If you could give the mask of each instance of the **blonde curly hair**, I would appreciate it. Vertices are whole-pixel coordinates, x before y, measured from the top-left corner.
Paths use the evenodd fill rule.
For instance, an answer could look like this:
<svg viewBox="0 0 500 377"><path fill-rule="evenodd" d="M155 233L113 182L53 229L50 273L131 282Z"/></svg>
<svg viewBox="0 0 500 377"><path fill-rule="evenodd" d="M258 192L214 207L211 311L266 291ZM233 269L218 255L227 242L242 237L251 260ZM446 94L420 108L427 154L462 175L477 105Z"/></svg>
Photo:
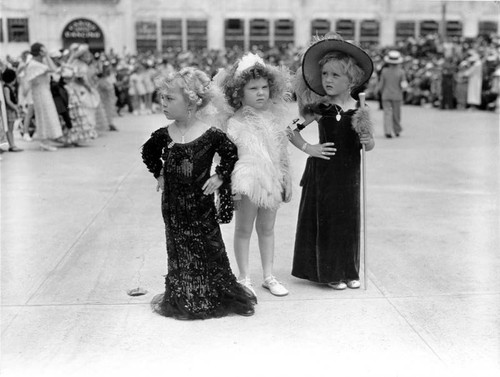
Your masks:
<svg viewBox="0 0 500 377"><path fill-rule="evenodd" d="M174 86L179 87L184 97L190 106L196 107L196 109L200 109L204 107L209 103L213 96L213 92L211 86L211 81L208 75L199 69L192 67L184 67L180 71L165 75L160 75L155 81L155 85L161 94L164 94L170 90Z"/></svg>
<svg viewBox="0 0 500 377"><path fill-rule="evenodd" d="M284 67L276 67L269 65L263 65L258 63L240 73L237 72L239 60L230 69L226 70L225 75L222 79L221 86L228 103L233 109L238 110L242 105L242 101L244 94L244 87L250 80L262 78L267 80L269 84L270 94L269 96L271 100L289 100L290 96L290 72Z"/></svg>

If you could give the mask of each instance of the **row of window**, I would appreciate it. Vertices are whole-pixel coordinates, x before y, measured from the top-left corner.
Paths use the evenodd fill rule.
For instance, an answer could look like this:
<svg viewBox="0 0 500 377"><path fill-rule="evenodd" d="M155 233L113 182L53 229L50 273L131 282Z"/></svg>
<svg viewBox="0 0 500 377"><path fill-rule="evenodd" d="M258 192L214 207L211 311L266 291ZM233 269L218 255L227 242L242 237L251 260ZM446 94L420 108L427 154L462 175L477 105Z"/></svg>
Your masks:
<svg viewBox="0 0 500 377"><path fill-rule="evenodd" d="M260 45L266 48L273 44L277 46L294 42L295 28L294 21L289 19L280 19L271 21L266 19L250 19L248 41L250 46L255 45ZM396 41L404 40L409 37L423 36L439 32L439 22L431 19L426 21L396 21L395 34ZM164 52L168 47L183 48L183 19L162 19L160 24L161 32L161 42L160 47ZM136 25L136 43L138 51L158 50L158 43L157 22L139 21ZM186 21L186 42L188 49L206 48L208 44L207 37L207 20L189 19ZM230 48L236 45L245 49L245 19L226 19L224 27L225 46ZM7 18L7 42L29 42L29 27L27 18ZM359 31L358 42L364 46L378 43L380 35L380 25L378 20L360 20L359 25ZM354 40L356 35L356 21L347 19L340 19L335 22L335 31L342 35L344 39ZM324 34L332 29L331 21L324 19L316 19L311 22L310 32L311 36ZM459 21L446 21L446 37L460 37L463 33L463 24ZM478 35L486 35L498 32L498 26L496 22L482 21L479 25ZM4 42L3 27L3 19L0 19L0 42ZM271 22L273 22L273 34L271 40Z"/></svg>
<svg viewBox="0 0 500 377"><path fill-rule="evenodd" d="M289 19L280 19L271 21L266 19L250 19L248 27L248 46L259 45L266 49L272 44L276 46L294 42L295 32L294 21ZM356 22L359 22L359 29L358 42L363 46L380 43L380 23L376 20L366 20L356 21L348 19L340 19L335 22L335 31L347 40L354 40L356 36ZM440 32L440 22L432 20L424 21L397 21L395 28L395 36L397 42L411 37L423 36ZM161 47L163 51L168 47L178 48L182 47L183 37L182 19L162 19L161 24ZM187 19L186 24L187 49L207 48L207 20L191 20ZM138 51L157 50L157 23L153 22L136 22L136 39ZM236 45L245 49L245 19L225 19L224 36L225 47L230 48ZM323 35L333 29L330 21L325 19L316 19L311 22L310 36ZM463 33L463 26L461 21L446 21L446 37L461 37ZM484 21L479 23L479 35L489 35L497 32L498 26L496 22ZM270 22L274 22L273 29Z"/></svg>

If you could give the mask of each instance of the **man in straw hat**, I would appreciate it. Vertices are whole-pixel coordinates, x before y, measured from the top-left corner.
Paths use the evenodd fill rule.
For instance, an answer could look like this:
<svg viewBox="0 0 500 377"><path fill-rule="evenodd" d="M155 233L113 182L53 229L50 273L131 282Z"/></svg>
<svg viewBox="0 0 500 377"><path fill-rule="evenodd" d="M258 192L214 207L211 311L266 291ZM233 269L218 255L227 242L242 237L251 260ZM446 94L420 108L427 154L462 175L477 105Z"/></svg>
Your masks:
<svg viewBox="0 0 500 377"><path fill-rule="evenodd" d="M301 183L302 190L294 252L292 276L324 284L334 289L359 288L360 234L360 165L361 161L360 150L373 150L374 144L368 110L354 99L369 79L373 71L373 64L369 56L360 48L343 40L337 35L328 34L311 45L304 54L301 67L296 74L295 90L298 98L300 112L307 122L318 121L320 144L311 145L302 138L300 131L305 125L300 123L291 136L291 142L300 149L310 155Z"/></svg>
<svg viewBox="0 0 500 377"><path fill-rule="evenodd" d="M384 114L384 133L387 138L392 138L393 134L398 138L402 130L401 123L401 108L403 100L403 91L407 86L405 74L401 66L403 59L399 51L391 50L384 58L386 66L382 71L378 85L378 89L381 95Z"/></svg>

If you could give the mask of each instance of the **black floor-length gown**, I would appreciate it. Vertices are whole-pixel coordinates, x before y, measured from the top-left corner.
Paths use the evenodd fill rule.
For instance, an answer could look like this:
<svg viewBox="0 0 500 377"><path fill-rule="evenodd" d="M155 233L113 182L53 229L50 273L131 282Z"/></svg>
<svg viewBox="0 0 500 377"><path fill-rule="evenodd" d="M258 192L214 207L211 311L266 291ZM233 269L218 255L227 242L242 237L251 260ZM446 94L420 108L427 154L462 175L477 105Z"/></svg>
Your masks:
<svg viewBox="0 0 500 377"><path fill-rule="evenodd" d="M164 189L162 196L162 213L165 225L168 271L165 281L165 293L154 298L151 306L159 314L180 319L202 319L223 316L232 313L247 315L252 314L255 298L238 283L231 270L218 222L221 217L217 212L214 202L214 195L203 195L202 185L210 178L212 162L216 152L220 157L220 162L215 171L225 182L222 187L227 193L230 189L230 176L237 158L237 150L235 146L220 129L211 128L194 141L183 144L173 143L167 127L156 130L142 148L142 157L144 162L156 178L163 167ZM232 210L224 200L219 212L226 212L225 217Z"/></svg>
<svg viewBox="0 0 500 377"><path fill-rule="evenodd" d="M342 113L337 105L325 105L320 108L322 117L319 121L319 135L320 143L335 142L336 154L328 160L309 157L301 182L302 192L300 203L293 261L292 276L320 283L326 283L359 279L360 231L360 152L361 146L358 135L353 129L351 124L353 116L357 110L352 109ZM340 122L335 118L340 113Z"/></svg>

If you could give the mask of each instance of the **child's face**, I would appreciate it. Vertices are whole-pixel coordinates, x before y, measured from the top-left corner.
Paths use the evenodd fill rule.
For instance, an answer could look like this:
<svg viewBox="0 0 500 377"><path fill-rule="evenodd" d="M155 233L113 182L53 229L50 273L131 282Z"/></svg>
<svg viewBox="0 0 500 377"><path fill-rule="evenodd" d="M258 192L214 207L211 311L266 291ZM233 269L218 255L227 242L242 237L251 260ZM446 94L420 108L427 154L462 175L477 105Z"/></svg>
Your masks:
<svg viewBox="0 0 500 377"><path fill-rule="evenodd" d="M188 103L185 98L181 90L178 85L172 85L166 92L162 93L161 98L162 109L167 119L176 120L183 120L187 118L188 110Z"/></svg>
<svg viewBox="0 0 500 377"><path fill-rule="evenodd" d="M348 76L345 74L341 65L338 61L330 60L322 66L322 84L324 89L328 96L335 96L346 93L350 93L350 87L351 85Z"/></svg>
<svg viewBox="0 0 500 377"><path fill-rule="evenodd" d="M242 104L252 107L256 109L263 109L267 108L269 97L269 84L267 79L261 78L256 79L252 79L244 85Z"/></svg>

